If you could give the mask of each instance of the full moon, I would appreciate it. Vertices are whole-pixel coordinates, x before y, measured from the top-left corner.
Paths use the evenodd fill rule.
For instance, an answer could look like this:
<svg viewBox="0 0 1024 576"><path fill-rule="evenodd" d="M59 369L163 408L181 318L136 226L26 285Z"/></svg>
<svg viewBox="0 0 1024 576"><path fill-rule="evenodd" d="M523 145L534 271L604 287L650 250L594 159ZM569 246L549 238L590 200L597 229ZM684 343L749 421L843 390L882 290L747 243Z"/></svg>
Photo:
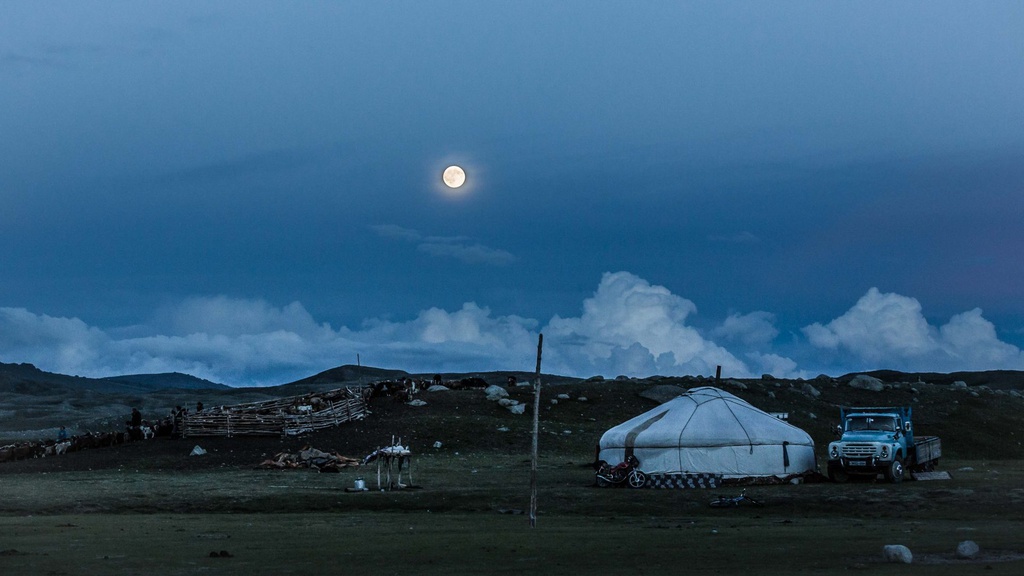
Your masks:
<svg viewBox="0 0 1024 576"><path fill-rule="evenodd" d="M453 165L448 167L444 170L442 178L444 182L448 187L453 189L461 187L465 183L466 175L463 169L457 165Z"/></svg>

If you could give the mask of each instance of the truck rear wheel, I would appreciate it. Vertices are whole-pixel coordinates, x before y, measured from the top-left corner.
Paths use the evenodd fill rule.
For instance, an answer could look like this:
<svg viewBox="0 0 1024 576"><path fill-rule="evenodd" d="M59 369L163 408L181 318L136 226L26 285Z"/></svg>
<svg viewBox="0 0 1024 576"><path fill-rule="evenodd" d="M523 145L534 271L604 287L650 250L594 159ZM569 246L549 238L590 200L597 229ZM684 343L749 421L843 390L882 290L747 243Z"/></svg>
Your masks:
<svg viewBox="0 0 1024 576"><path fill-rule="evenodd" d="M902 482L905 471L902 460L898 455L892 462L886 472L886 477L889 482L896 484Z"/></svg>

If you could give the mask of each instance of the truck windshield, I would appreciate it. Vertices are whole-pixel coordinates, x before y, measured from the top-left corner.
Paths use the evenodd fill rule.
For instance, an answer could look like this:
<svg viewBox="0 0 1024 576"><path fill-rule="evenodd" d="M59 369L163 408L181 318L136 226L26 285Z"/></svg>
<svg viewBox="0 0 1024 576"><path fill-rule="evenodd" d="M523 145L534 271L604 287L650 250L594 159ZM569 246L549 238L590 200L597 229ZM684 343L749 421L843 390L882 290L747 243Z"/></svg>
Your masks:
<svg viewBox="0 0 1024 576"><path fill-rule="evenodd" d="M847 431L874 430L892 432L896 432L896 423L894 417L878 416L854 416L847 419Z"/></svg>

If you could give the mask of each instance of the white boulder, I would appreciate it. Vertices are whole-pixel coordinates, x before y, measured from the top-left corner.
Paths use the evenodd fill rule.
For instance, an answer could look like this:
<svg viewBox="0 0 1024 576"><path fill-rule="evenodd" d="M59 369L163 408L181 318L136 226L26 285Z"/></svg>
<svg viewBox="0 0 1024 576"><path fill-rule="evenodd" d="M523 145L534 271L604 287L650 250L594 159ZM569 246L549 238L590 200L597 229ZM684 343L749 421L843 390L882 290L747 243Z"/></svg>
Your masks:
<svg viewBox="0 0 1024 576"><path fill-rule="evenodd" d="M958 559L974 559L978 554L980 550L978 544L971 540L967 540L959 543L956 548L955 554Z"/></svg>
<svg viewBox="0 0 1024 576"><path fill-rule="evenodd" d="M503 387L495 385L491 385L484 389L484 392L488 400L495 401L499 399L508 397L509 395L507 391Z"/></svg>
<svg viewBox="0 0 1024 576"><path fill-rule="evenodd" d="M856 376L849 382L849 386L860 389L878 392L883 391L885 387L883 382L876 378L866 375L861 374Z"/></svg>
<svg viewBox="0 0 1024 576"><path fill-rule="evenodd" d="M911 564L913 560L913 554L905 545L885 545L882 550L883 558L886 562Z"/></svg>

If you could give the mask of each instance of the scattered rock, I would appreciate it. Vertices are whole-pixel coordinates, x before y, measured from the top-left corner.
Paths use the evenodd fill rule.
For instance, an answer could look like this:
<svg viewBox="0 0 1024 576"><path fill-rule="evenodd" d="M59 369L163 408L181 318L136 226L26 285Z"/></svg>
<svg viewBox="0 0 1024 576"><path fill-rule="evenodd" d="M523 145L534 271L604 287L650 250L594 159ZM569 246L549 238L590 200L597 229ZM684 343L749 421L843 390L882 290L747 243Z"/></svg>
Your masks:
<svg viewBox="0 0 1024 576"><path fill-rule="evenodd" d="M428 403L420 399L414 399L406 403L407 405L415 407L419 407L426 406L427 404Z"/></svg>
<svg viewBox="0 0 1024 576"><path fill-rule="evenodd" d="M577 398L578 403L579 402L588 402L588 398L585 396L581 396Z"/></svg>
<svg viewBox="0 0 1024 576"><path fill-rule="evenodd" d="M438 449L442 447L442 442L438 441L435 441L434 445L433 443L433 448Z"/></svg>
<svg viewBox="0 0 1024 576"><path fill-rule="evenodd" d="M428 392L437 392L448 391L451 389L441 384L430 385L426 390Z"/></svg>
<svg viewBox="0 0 1024 576"><path fill-rule="evenodd" d="M980 550L979 546L973 541L967 540L959 543L956 548L955 552L955 556L960 559L974 559L978 554Z"/></svg>
<svg viewBox="0 0 1024 576"><path fill-rule="evenodd" d="M809 412L808 415L809 419L814 420L818 419L817 418L816 414L812 412Z"/></svg>
<svg viewBox="0 0 1024 576"><path fill-rule="evenodd" d="M601 382L605 380L605 378L604 377L600 375L596 375L591 377L586 380L588 382Z"/></svg>
<svg viewBox="0 0 1024 576"><path fill-rule="evenodd" d="M819 397L822 393L820 391L810 384L805 382L800 389L803 393L815 398Z"/></svg>
<svg viewBox="0 0 1024 576"><path fill-rule="evenodd" d="M497 429L500 432L507 432L510 430L509 428L505 426L502 426Z"/></svg>
<svg viewBox="0 0 1024 576"><path fill-rule="evenodd" d="M885 384L879 379L866 375L861 374L856 376L849 382L849 386L860 389L878 392L885 390Z"/></svg>
<svg viewBox="0 0 1024 576"><path fill-rule="evenodd" d="M503 387L495 385L491 385L484 389L485 394L487 399L493 401L508 397L508 393Z"/></svg>
<svg viewBox="0 0 1024 576"><path fill-rule="evenodd" d="M519 401L514 399L508 398L501 398L497 401L500 406L507 407L514 406L520 403Z"/></svg>
<svg viewBox="0 0 1024 576"><path fill-rule="evenodd" d="M190 456L199 456L207 454L207 451L199 446L200 445L195 445L190 454Z"/></svg>
<svg viewBox="0 0 1024 576"><path fill-rule="evenodd" d="M769 397L773 399L777 398L776 397L776 393L775 395L774 391L769 391L768 394Z"/></svg>
<svg viewBox="0 0 1024 576"><path fill-rule="evenodd" d="M558 399L551 399L550 401L551 405L556 405L559 403Z"/></svg>
<svg viewBox="0 0 1024 576"><path fill-rule="evenodd" d="M775 377L771 374L765 373L767 374L762 374L761 379L764 380L768 381L775 380Z"/></svg>
<svg viewBox="0 0 1024 576"><path fill-rule="evenodd" d="M571 397L567 394L565 393L561 393L556 396L557 399L562 400L569 400L570 398Z"/></svg>
<svg viewBox="0 0 1024 576"><path fill-rule="evenodd" d="M951 389L958 390L968 390L968 385L963 381L956 381L951 384Z"/></svg>
<svg viewBox="0 0 1024 576"><path fill-rule="evenodd" d="M508 410L513 414L519 415L524 414L526 406L525 404L517 404L509 407L508 406Z"/></svg>
<svg viewBox="0 0 1024 576"><path fill-rule="evenodd" d="M893 563L900 563L911 564L913 560L913 554L905 545L884 545L882 552L883 558L886 562Z"/></svg>
<svg viewBox="0 0 1024 576"><path fill-rule="evenodd" d="M749 388L745 384L736 380L732 379L725 379L723 383L738 389L742 390L746 390Z"/></svg>

